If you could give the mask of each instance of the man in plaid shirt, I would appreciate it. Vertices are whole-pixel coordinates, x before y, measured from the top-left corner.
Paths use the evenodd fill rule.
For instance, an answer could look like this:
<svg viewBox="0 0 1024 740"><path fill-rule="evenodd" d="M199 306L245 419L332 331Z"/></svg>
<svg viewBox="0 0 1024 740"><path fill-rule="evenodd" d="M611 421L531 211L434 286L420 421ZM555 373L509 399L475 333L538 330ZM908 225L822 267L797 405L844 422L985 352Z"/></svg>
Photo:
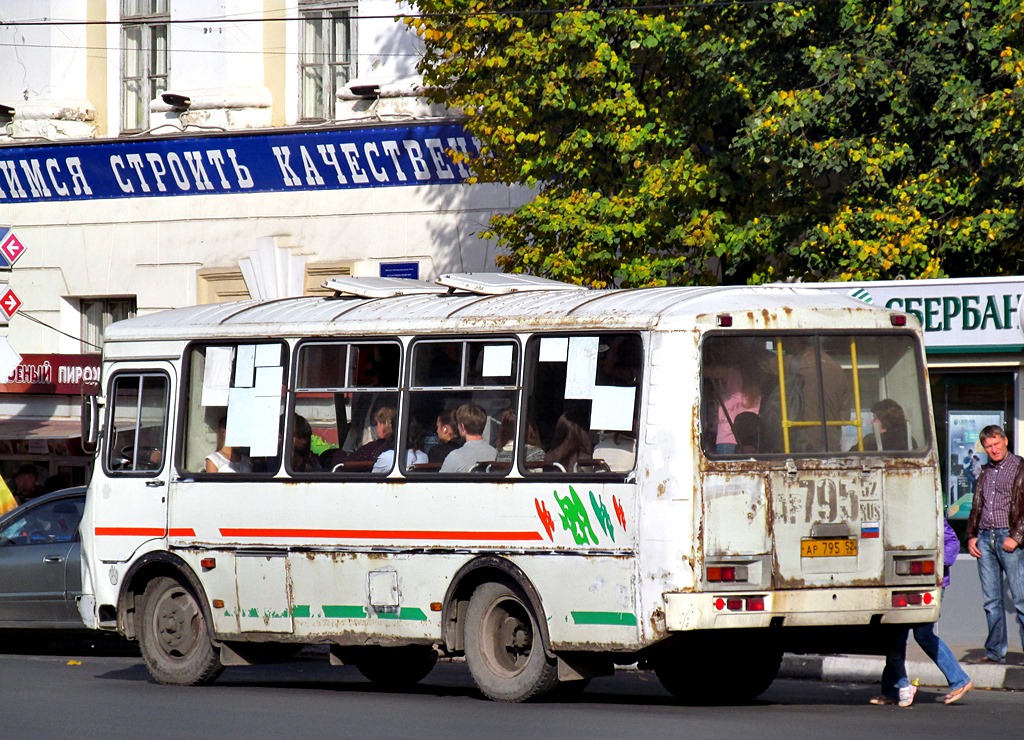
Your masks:
<svg viewBox="0 0 1024 740"><path fill-rule="evenodd" d="M1005 431L999 425L990 425L981 430L979 439L989 458L976 483L972 508L966 529L967 549L979 561L979 572L989 633L985 643L986 662L1006 663L1007 633L1004 615L1002 578L1005 573L1021 632L1021 639L1024 646L1024 547L1024 468L1024 458L1009 452Z"/></svg>

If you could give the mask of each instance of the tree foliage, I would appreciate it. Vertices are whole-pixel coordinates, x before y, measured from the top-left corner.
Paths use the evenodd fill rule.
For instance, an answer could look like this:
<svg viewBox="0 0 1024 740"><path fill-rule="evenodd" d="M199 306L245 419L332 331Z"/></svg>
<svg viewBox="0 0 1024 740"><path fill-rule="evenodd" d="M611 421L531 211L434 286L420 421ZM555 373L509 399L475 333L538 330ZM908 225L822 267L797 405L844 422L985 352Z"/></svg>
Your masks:
<svg viewBox="0 0 1024 740"><path fill-rule="evenodd" d="M427 45L420 69L433 97L465 112L467 129L482 142L482 155L471 163L477 180L532 186L532 199L513 212L494 216L487 235L498 240L502 267L596 286L765 281L799 277L805 280L909 278L1011 274L1023 268L1022 232L1024 200L1024 2L1004 0L892 0L888 2L714 2L632 7L628 3L567 0L413 0L421 16L408 19Z"/></svg>

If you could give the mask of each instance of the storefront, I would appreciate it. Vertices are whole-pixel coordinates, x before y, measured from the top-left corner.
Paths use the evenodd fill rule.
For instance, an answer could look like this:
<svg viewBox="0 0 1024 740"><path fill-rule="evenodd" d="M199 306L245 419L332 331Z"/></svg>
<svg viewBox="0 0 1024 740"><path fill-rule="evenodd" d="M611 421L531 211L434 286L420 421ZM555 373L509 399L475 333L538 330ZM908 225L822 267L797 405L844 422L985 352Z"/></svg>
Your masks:
<svg viewBox="0 0 1024 740"><path fill-rule="evenodd" d="M891 281L836 284L822 287L841 291L858 299L915 315L923 326L939 448L941 452L943 482L948 516L955 521L968 517L976 469L988 459L978 442L978 432L988 424L1001 424L1006 430L1012 449L1020 453L1024 444L1024 411L1020 381L1024 350L1024 333L1019 322L1018 308L1024 287L1024 277Z"/></svg>
<svg viewBox="0 0 1024 740"><path fill-rule="evenodd" d="M5 480L10 480L22 464L31 463L38 469L40 490L49 490L87 483L91 473L92 457L82 449L80 417L82 388L99 381L100 354L28 354L0 387L0 472Z"/></svg>

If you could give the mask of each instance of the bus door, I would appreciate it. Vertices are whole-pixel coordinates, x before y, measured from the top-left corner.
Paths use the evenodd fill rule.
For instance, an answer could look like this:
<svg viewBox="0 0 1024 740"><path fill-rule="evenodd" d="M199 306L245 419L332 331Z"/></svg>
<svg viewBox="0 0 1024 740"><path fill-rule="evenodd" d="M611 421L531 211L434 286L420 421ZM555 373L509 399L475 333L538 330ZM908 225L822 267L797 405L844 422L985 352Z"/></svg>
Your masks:
<svg viewBox="0 0 1024 740"><path fill-rule="evenodd" d="M105 424L99 459L101 470L96 471L90 491L95 521L103 523L95 531L95 553L100 560L112 562L128 560L137 549L148 541L165 537L167 533L167 498L170 470L168 448L172 416L170 392L175 380L175 370L169 363L153 362L123 370L113 369L106 392Z"/></svg>

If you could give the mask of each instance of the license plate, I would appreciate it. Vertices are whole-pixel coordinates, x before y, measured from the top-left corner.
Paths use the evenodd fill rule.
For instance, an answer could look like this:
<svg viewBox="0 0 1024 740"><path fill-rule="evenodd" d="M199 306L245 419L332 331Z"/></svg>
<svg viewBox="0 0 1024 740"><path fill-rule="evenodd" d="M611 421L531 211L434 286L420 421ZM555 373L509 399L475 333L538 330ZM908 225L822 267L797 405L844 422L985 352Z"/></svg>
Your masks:
<svg viewBox="0 0 1024 740"><path fill-rule="evenodd" d="M802 539L801 544L801 557L850 557L858 555L858 540L849 538L837 538L833 539Z"/></svg>

